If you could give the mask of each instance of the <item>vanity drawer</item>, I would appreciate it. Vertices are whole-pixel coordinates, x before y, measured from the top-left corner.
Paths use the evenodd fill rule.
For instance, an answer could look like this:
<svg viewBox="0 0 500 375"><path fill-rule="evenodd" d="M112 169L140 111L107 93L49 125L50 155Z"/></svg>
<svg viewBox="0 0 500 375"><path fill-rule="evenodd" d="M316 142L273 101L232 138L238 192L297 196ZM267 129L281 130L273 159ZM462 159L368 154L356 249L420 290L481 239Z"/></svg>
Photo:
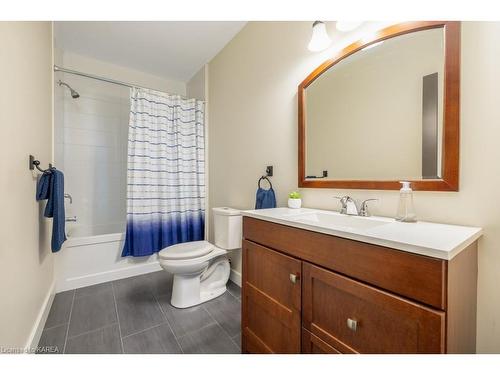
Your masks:
<svg viewBox="0 0 500 375"><path fill-rule="evenodd" d="M447 262L443 260L409 253L388 248L310 231L247 217L243 217L243 238L310 262L411 299L445 310L446 306L446 272Z"/></svg>
<svg viewBox="0 0 500 375"><path fill-rule="evenodd" d="M303 316L303 326L319 339L343 353L445 353L445 313L418 304L313 265L303 261Z"/></svg>
<svg viewBox="0 0 500 375"><path fill-rule="evenodd" d="M302 327L302 353L307 354L343 354L307 330Z"/></svg>

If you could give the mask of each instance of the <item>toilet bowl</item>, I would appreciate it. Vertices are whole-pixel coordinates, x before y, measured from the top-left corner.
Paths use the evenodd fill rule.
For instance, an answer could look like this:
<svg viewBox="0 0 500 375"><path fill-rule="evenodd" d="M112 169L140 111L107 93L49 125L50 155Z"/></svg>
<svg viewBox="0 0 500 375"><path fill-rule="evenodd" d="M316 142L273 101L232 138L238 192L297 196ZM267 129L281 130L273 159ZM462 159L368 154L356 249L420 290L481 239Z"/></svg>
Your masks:
<svg viewBox="0 0 500 375"><path fill-rule="evenodd" d="M174 275L171 302L172 306L179 308L185 308L199 304L217 297L225 292L230 273L230 264L227 256L228 251L241 248L241 216L240 211L225 207L213 208L214 218L215 245L205 241L197 241L182 243L167 247L158 253L160 266L166 271Z"/></svg>
<svg viewBox="0 0 500 375"><path fill-rule="evenodd" d="M214 298L222 294L226 291L226 284L229 278L230 272L230 267L229 262L226 256L227 251L216 247L206 241L197 241L173 245L159 252L159 263L164 270L174 275L171 303L174 307L184 308L199 304Z"/></svg>

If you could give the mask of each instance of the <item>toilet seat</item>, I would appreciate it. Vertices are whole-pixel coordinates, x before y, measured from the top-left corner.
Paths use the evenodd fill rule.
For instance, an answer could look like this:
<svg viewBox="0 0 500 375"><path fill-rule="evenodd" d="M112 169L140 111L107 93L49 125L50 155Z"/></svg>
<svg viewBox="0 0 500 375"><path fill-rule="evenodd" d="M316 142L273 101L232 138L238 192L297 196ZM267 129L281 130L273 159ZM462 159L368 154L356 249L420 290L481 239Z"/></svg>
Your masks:
<svg viewBox="0 0 500 375"><path fill-rule="evenodd" d="M214 246L207 241L192 241L194 242L189 242L173 245L163 249L158 253L159 258L165 260L184 260L198 258L202 257L208 254L214 250Z"/></svg>

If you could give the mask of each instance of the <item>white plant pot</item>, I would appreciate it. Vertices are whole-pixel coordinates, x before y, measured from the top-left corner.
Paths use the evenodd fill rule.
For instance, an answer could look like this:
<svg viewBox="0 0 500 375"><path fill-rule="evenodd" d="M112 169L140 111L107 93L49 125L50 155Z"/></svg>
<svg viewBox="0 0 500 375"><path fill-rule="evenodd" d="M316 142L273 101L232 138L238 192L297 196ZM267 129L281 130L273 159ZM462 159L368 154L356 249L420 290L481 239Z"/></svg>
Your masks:
<svg viewBox="0 0 500 375"><path fill-rule="evenodd" d="M301 207L302 201L299 197L299 199L295 199L289 198L288 201L288 207L294 209L302 208Z"/></svg>

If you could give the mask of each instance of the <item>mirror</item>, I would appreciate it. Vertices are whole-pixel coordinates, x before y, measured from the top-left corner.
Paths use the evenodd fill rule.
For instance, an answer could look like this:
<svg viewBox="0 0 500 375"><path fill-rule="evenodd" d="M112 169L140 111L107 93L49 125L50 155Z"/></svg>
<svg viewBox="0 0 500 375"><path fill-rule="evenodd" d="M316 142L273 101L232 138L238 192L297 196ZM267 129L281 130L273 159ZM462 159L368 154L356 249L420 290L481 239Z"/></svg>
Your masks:
<svg viewBox="0 0 500 375"><path fill-rule="evenodd" d="M400 180L411 180L416 190L458 190L458 89L459 23L415 22L393 26L383 30L368 43L357 42L346 48L337 58L327 61L310 75L299 87L299 187L328 187L384 189L398 189Z"/></svg>
<svg viewBox="0 0 500 375"><path fill-rule="evenodd" d="M443 79L444 61L444 37L442 29L430 29L395 37L361 50L338 63L325 72L306 89L307 110L306 119L306 176L322 176L322 171L327 171L329 179L373 180L439 178L441 173L439 166L441 155L440 141L442 130ZM345 161L345 155L349 155L349 162Z"/></svg>

